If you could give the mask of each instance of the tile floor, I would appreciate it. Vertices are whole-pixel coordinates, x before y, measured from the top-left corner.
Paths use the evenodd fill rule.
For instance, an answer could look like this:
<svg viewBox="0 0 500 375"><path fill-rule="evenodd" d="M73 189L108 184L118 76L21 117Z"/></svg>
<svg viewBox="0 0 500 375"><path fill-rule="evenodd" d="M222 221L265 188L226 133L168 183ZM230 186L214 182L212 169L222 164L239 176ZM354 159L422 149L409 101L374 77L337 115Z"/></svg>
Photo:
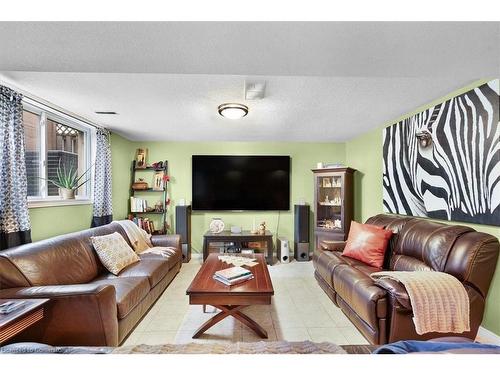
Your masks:
<svg viewBox="0 0 500 375"><path fill-rule="evenodd" d="M269 268L275 292L271 305L247 307L244 311L268 331L269 340L285 340L294 341L309 340L317 342L328 341L338 344L364 344L368 343L344 315L330 300L314 280L312 262L293 262L288 264L277 264ZM183 264L182 269L167 289L127 339L123 345L178 343L198 342L202 343L213 342L233 342L242 341L249 342L262 340L252 331L230 316L206 331L200 339L192 339L192 334L204 322L212 317L214 308L207 306L207 313L203 313L202 306L190 306L185 292L201 265L201 259L195 255L188 264Z"/></svg>

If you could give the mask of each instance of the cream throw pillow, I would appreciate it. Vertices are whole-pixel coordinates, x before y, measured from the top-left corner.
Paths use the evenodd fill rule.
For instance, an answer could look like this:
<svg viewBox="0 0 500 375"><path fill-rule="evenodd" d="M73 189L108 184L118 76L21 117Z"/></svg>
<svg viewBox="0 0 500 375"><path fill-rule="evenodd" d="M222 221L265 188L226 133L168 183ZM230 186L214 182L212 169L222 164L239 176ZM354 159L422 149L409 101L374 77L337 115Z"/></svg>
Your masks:
<svg viewBox="0 0 500 375"><path fill-rule="evenodd" d="M92 237L91 238L92 243L101 261L105 268L115 275L118 275L120 271L129 265L141 260L125 240L117 231L113 233L108 235Z"/></svg>

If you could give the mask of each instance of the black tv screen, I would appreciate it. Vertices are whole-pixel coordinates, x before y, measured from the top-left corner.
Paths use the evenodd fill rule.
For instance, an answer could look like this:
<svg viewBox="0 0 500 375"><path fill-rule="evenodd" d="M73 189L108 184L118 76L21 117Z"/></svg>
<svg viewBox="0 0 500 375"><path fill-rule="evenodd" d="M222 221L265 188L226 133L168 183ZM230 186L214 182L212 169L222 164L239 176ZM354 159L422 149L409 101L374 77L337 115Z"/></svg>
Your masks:
<svg viewBox="0 0 500 375"><path fill-rule="evenodd" d="M233 156L193 155L192 160L192 210L289 210L290 194L290 156Z"/></svg>

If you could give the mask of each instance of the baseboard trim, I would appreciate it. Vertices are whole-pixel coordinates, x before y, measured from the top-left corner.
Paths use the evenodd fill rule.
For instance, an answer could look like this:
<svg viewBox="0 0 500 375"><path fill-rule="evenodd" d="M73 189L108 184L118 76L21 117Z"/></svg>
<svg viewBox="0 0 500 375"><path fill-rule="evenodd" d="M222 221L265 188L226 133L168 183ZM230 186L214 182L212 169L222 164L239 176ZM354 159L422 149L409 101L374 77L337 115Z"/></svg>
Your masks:
<svg viewBox="0 0 500 375"><path fill-rule="evenodd" d="M480 325L477 335L476 340L485 343L500 345L500 336L499 336L492 332L481 326Z"/></svg>

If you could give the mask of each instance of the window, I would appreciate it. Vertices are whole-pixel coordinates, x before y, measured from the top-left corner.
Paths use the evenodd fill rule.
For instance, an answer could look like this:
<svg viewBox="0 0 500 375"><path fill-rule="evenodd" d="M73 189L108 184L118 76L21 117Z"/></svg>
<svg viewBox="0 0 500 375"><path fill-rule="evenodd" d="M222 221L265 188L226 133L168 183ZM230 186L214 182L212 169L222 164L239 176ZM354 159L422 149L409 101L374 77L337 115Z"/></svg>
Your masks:
<svg viewBox="0 0 500 375"><path fill-rule="evenodd" d="M25 157L28 187L28 196L30 207L71 203L76 204L89 200L91 195L91 185L90 181L79 188L76 194L77 199L71 202L60 200L58 187L45 179L51 180L56 178L59 166L67 170L71 168L76 169L79 176L86 172L89 168L91 163L91 128L77 119L41 106L36 106L30 103L24 103L23 118L25 137ZM82 182L90 177L90 170L86 178L82 178Z"/></svg>

